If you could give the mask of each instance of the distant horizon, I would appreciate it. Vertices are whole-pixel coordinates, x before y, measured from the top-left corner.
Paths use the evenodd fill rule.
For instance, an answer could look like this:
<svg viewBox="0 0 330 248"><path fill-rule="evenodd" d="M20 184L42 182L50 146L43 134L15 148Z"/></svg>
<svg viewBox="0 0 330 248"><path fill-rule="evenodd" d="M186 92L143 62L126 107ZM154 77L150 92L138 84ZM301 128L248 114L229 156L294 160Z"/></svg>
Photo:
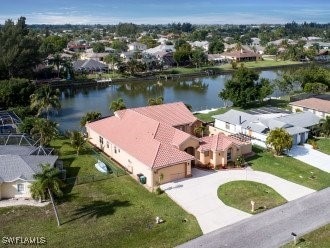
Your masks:
<svg viewBox="0 0 330 248"><path fill-rule="evenodd" d="M27 24L43 25L63 25L67 24L78 25L115 25L119 23L129 23L151 25L188 22L197 25L256 25L267 24L272 25L289 23L294 20L298 23L309 22L314 22L322 24L330 23L330 1L324 0L316 0L312 1L302 0L268 0L267 2L260 0L251 0L247 2L240 0L232 0L229 2L225 0L212 0L202 1L182 0L178 1L174 0L167 0L166 2L159 0L123 0L119 1L115 0L96 0L92 1L86 0L72 1L64 0L25 0L24 2L18 1L2 1L0 12L0 24L4 24L7 19L17 20L21 16L27 17Z"/></svg>

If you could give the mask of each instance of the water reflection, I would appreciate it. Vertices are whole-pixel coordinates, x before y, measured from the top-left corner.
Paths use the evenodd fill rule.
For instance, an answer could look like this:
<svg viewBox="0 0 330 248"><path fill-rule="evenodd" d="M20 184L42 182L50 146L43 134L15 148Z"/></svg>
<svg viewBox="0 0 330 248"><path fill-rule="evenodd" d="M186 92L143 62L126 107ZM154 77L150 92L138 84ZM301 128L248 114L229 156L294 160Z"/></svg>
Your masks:
<svg viewBox="0 0 330 248"><path fill-rule="evenodd" d="M120 97L124 99L127 107L135 107L146 106L148 103L148 99L162 96L165 103L178 101L182 101L192 106L193 110L198 110L208 108L213 108L222 107L226 104L218 97L218 93L223 90L225 81L231 78L230 74L212 76L190 79L183 79L155 81L148 81L129 83L113 84L108 87L80 88L76 89L72 88L62 91L62 98L61 100L62 108L54 119L60 123L60 129L63 130L79 128L79 120L86 112L93 111L101 112L103 117L112 114L109 108L110 103L114 100ZM265 70L260 72L260 76L272 80L280 77L282 70ZM273 95L278 97L282 93L277 91Z"/></svg>

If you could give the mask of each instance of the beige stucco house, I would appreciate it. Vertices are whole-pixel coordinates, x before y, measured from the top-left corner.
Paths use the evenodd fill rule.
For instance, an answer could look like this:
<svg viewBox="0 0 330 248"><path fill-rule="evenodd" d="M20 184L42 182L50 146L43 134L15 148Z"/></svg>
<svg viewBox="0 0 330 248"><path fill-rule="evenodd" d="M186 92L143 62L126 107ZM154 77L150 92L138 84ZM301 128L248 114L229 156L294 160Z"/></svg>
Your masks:
<svg viewBox="0 0 330 248"><path fill-rule="evenodd" d="M33 175L41 171L41 167L40 164L49 164L53 167L58 157L59 156L47 155L32 155L35 148L22 146L6 145L8 146L0 146L0 199L17 198L31 198L30 187L31 184L34 180Z"/></svg>
<svg viewBox="0 0 330 248"><path fill-rule="evenodd" d="M90 142L97 147L101 149L108 155L124 167L136 179L142 175L146 177L146 186L151 188L159 184L191 176L191 166L195 160L194 154L196 149L199 145L199 140L191 134L195 126L200 125L200 121L197 120L186 107L183 103L173 103L160 105L116 111L114 116L106 118L86 124L86 129Z"/></svg>
<svg viewBox="0 0 330 248"><path fill-rule="evenodd" d="M289 103L289 104L292 108L292 112L308 111L322 118L327 118L325 117L330 116L330 100L328 99L313 98L315 97L311 98L310 98L297 101Z"/></svg>
<svg viewBox="0 0 330 248"><path fill-rule="evenodd" d="M227 136L223 133L219 133L214 135L208 136L201 139L200 145L196 152L196 158L199 164L210 166L208 167L215 168L226 167L229 161L234 163L239 156L244 156L252 152L252 144L248 140L244 140L237 138L234 136Z"/></svg>
<svg viewBox="0 0 330 248"><path fill-rule="evenodd" d="M148 188L152 188L160 184L192 176L191 167L197 163L212 163L214 162L206 159L206 152L205 148L208 141L207 137L200 139L194 136L194 129L202 124L186 107L182 102L137 108L128 109L114 112L114 116L106 118L86 124L86 129L90 142L116 161L128 171L137 181L142 175L147 179L145 184ZM238 154L243 153L242 144L224 135L220 135L209 138L222 137L217 141L226 143L222 146L223 150L216 148L213 154L218 154L214 160L215 166L219 164L224 165L227 163L227 154L230 149L233 149L233 159ZM225 155L225 160L221 159Z"/></svg>

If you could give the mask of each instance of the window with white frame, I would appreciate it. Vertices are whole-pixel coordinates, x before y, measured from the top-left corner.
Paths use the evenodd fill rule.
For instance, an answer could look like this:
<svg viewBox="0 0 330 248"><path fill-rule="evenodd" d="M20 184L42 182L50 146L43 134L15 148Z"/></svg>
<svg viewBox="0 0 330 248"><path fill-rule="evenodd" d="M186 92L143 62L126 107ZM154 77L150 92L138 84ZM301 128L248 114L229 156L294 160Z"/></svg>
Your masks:
<svg viewBox="0 0 330 248"><path fill-rule="evenodd" d="M103 137L99 136L99 140L100 144L104 145L103 144Z"/></svg>
<svg viewBox="0 0 330 248"><path fill-rule="evenodd" d="M107 140L106 145L106 147L109 148L109 142Z"/></svg>
<svg viewBox="0 0 330 248"><path fill-rule="evenodd" d="M25 191L25 187L24 186L26 185L22 184L17 184L17 189L18 193L24 193Z"/></svg>

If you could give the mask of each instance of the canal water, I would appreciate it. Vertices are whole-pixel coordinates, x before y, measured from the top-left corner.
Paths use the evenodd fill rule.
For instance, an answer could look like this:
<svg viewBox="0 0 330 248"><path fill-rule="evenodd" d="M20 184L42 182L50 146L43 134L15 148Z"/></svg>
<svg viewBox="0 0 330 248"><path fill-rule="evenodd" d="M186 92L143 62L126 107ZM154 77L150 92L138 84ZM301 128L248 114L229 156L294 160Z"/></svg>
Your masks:
<svg viewBox="0 0 330 248"><path fill-rule="evenodd" d="M98 88L67 89L62 92L61 103L62 108L57 115L52 118L59 123L59 127L61 131L76 129L80 128L79 122L82 116L87 112L94 111L101 112L104 117L113 113L109 110L110 103L120 97L124 99L125 104L128 108L144 106L148 105L148 99L162 96L165 103L180 101L191 105L194 111L205 109L224 107L226 103L221 100L218 96L219 92L223 90L226 80L230 79L231 74L203 77L191 79L168 80L127 83L114 84L107 87ZM280 77L281 73L284 69L279 70L260 70L260 77L266 78L272 81ZM282 93L277 91L271 96L279 97Z"/></svg>

